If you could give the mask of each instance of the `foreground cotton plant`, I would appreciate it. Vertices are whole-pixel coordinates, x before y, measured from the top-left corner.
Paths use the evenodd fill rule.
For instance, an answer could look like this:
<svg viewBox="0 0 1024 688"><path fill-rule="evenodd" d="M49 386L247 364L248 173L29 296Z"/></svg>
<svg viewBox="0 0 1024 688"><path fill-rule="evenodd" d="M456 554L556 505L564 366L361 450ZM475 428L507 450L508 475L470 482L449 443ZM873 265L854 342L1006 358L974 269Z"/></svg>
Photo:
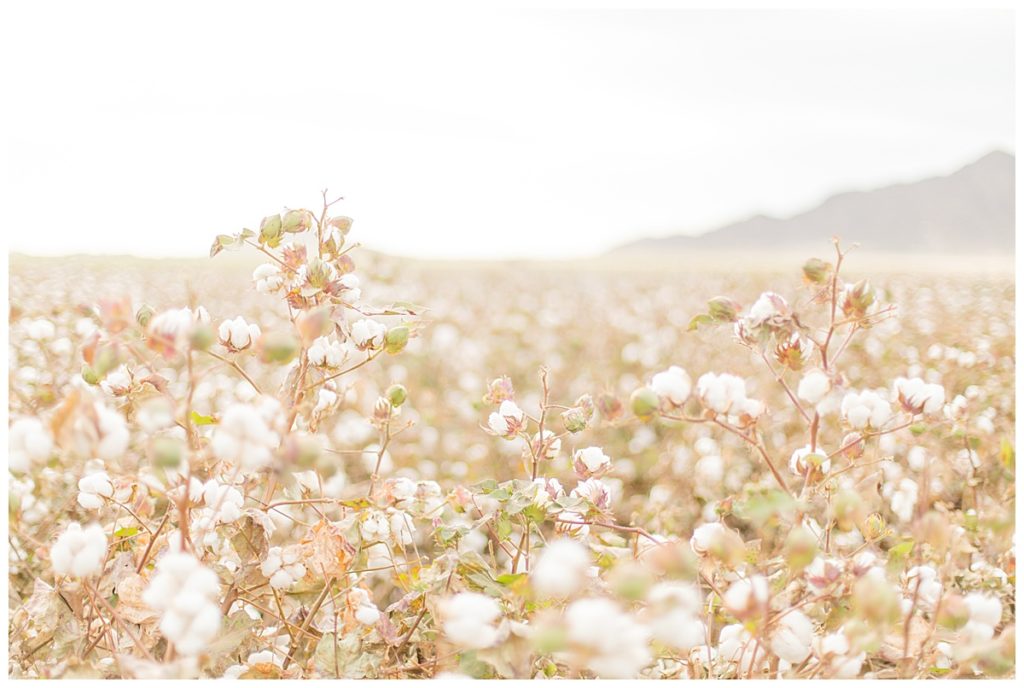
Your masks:
<svg viewBox="0 0 1024 688"><path fill-rule="evenodd" d="M625 289L617 276L557 283L538 271L514 276L516 298L505 299L466 276L426 277L408 264L379 258L380 283L354 257L350 221L325 197L322 207L269 214L256 228L218 237L210 253L243 249L264 263L232 285L228 266L210 293L178 292L174 279L149 292L159 308L75 289L74 306L47 303L53 276L12 282L11 571L11 674L21 677L242 678L899 678L1005 676L1013 673L1015 560L1013 556L1012 330L989 313L997 301L987 287L970 286L971 301L949 284L928 293L916 281L846 282L839 272L847 254L807 262L795 290L753 274L720 279L745 298L713 297L687 330L678 326L703 282L668 290L647 274ZM412 303L370 304L363 299L418 288L438 300L425 330ZM963 320L963 339L940 323Z"/></svg>

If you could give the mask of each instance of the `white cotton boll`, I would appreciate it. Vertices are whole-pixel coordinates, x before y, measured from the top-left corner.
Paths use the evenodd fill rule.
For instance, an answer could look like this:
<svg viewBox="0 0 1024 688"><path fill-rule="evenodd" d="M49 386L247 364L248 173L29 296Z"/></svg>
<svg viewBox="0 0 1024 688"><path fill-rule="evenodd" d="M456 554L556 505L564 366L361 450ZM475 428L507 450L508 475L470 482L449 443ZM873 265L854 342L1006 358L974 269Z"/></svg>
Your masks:
<svg viewBox="0 0 1024 688"><path fill-rule="evenodd" d="M696 616L682 610L674 609L653 618L649 624L653 638L662 644L677 651L686 651L698 646L705 642L707 635L706 625Z"/></svg>
<svg viewBox="0 0 1024 688"><path fill-rule="evenodd" d="M851 645L841 629L836 632L825 636L815 642L817 655L828 667L824 678L843 679L850 679L858 677L866 655L862 652L850 656Z"/></svg>
<svg viewBox="0 0 1024 688"><path fill-rule="evenodd" d="M585 652L587 668L600 678L609 679L632 678L652 660L648 647L649 631L621 609L614 601L603 598L580 599L569 605L565 613L568 641L572 644L581 647Z"/></svg>
<svg viewBox="0 0 1024 688"><path fill-rule="evenodd" d="M507 439L511 439L524 427L525 421L525 413L511 400L504 400L500 405L498 411L491 413L488 420L488 424L490 428L494 433Z"/></svg>
<svg viewBox="0 0 1024 688"><path fill-rule="evenodd" d="M895 379L894 386L895 395L904 409L910 413L916 414L935 415L941 412L945 401L945 390L940 384L928 384L919 378L899 378Z"/></svg>
<svg viewBox="0 0 1024 688"><path fill-rule="evenodd" d="M611 459L603 452L601 448L592 446L582 449L576 451L573 456L573 466L577 475L581 477L588 477L600 474L606 472L611 466Z"/></svg>
<svg viewBox="0 0 1024 688"><path fill-rule="evenodd" d="M48 320L40 318L40 319L31 320L25 323L25 331L28 338L35 340L47 340L51 339L55 336L56 330L55 325Z"/></svg>
<svg viewBox="0 0 1024 688"><path fill-rule="evenodd" d="M78 481L79 494L77 500L81 507L90 510L100 509L104 502L104 497L111 498L115 492L109 477L105 471L98 471L89 474Z"/></svg>
<svg viewBox="0 0 1024 688"><path fill-rule="evenodd" d="M740 674L745 675L753 669L761 669L767 661L767 652L741 624L731 624L722 628L719 638L718 654L723 660L736 663Z"/></svg>
<svg viewBox="0 0 1024 688"><path fill-rule="evenodd" d="M568 597L579 591L586 581L591 559L589 551L582 544L570 539L560 538L550 542L542 551L530 573L530 583L538 594L543 597Z"/></svg>
<svg viewBox="0 0 1024 688"><path fill-rule="evenodd" d="M780 658L795 665L801 663L810 655L815 637L813 624L809 618L800 611L788 611L779 620L771 635L770 642L771 651Z"/></svg>
<svg viewBox="0 0 1024 688"><path fill-rule="evenodd" d="M386 449L381 454L379 445L375 443L365 447L361 455L362 462L364 469L368 472L386 474L393 471L394 465L390 453Z"/></svg>
<svg viewBox="0 0 1024 688"><path fill-rule="evenodd" d="M393 536L396 543L400 546L407 546L413 543L416 531L415 523L410 515L404 511L397 509L389 509L389 527L390 531Z"/></svg>
<svg viewBox="0 0 1024 688"><path fill-rule="evenodd" d="M697 453L701 455L705 455L718 454L719 450L718 444L712 437L701 437L694 442L694 448Z"/></svg>
<svg viewBox="0 0 1024 688"><path fill-rule="evenodd" d="M707 627L697 616L701 613L702 597L699 588L692 584L673 582L665 582L654 585L648 594L648 605L655 612L649 623L653 637L665 646L681 651L685 651L703 644L707 638Z"/></svg>
<svg viewBox="0 0 1024 688"><path fill-rule="evenodd" d="M674 407L682 406L690 395L692 385L689 377L685 370L677 366L671 366L668 370L654 375L650 386L660 399L665 403Z"/></svg>
<svg viewBox="0 0 1024 688"><path fill-rule="evenodd" d="M383 541L389 538L391 533L390 520L384 512L378 511L368 511L359 525L360 534L365 541Z"/></svg>
<svg viewBox="0 0 1024 688"><path fill-rule="evenodd" d="M49 431L37 418L19 418L9 428L9 444L8 463L10 471L19 472L27 472L33 464L48 459L53 449L53 441Z"/></svg>
<svg viewBox="0 0 1024 688"><path fill-rule="evenodd" d="M797 391L797 396L802 400L810 404L815 405L822 401L831 389L831 379L822 371L816 369L808 372L802 377L799 383Z"/></svg>
<svg viewBox="0 0 1024 688"><path fill-rule="evenodd" d="M707 408L720 414L733 413L741 410L747 400L746 394L745 383L742 378L729 374L718 375L709 372L699 377L697 385L697 394L702 404Z"/></svg>
<svg viewBox="0 0 1024 688"><path fill-rule="evenodd" d="M342 300L346 303L351 304L357 303L361 296L360 281L358 277L352 273L348 273L340 278L339 282L344 290L341 296Z"/></svg>
<svg viewBox="0 0 1024 688"><path fill-rule="evenodd" d="M355 617L359 623L368 626L372 626L376 624L380 617L380 613L379 609L371 604L372 605L362 605L358 606L355 612Z"/></svg>
<svg viewBox="0 0 1024 688"><path fill-rule="evenodd" d="M203 485L203 499L206 506L210 509L217 508L216 519L218 523L232 523L241 518L241 510L244 504L244 496L236 489L227 485L222 485L211 479Z"/></svg>
<svg viewBox="0 0 1024 688"><path fill-rule="evenodd" d="M782 312L787 306L786 301L779 295L773 292L763 292L751 307L749 312L744 318L751 327L756 327L766 322Z"/></svg>
<svg viewBox="0 0 1024 688"><path fill-rule="evenodd" d="M769 595L769 588L767 579L760 575L755 575L735 581L728 589L723 596L723 604L732 614L740 618L760 609L767 603Z"/></svg>
<svg viewBox="0 0 1024 688"><path fill-rule="evenodd" d="M934 568L927 566L918 566L910 569L907 573L907 589L911 599L916 595L918 607L927 612L934 612L942 593L942 587Z"/></svg>
<svg viewBox="0 0 1024 688"><path fill-rule="evenodd" d="M828 474L831 466L831 463L824 452L812 450L809 444L805 447L795 450L791 456L789 463L790 472L799 476L803 476L813 467L818 467L823 474Z"/></svg>
<svg viewBox="0 0 1024 688"><path fill-rule="evenodd" d="M214 454L218 459L242 466L244 470L252 471L260 469L270 463L279 441L278 435L269 428L258 410L248 405L236 404L229 407L224 413L213 434L210 446Z"/></svg>
<svg viewBox="0 0 1024 688"><path fill-rule="evenodd" d="M359 350L376 349L383 345L386 332L386 327L382 324L376 321L369 319L363 319L353 323L350 332L353 341Z"/></svg>
<svg viewBox="0 0 1024 688"><path fill-rule="evenodd" d="M294 546L284 547L276 546L269 549L265 558L261 563L260 568L263 575L267 577L271 586L276 589L285 589L289 588L306 575L306 567L299 561L300 555L298 547Z"/></svg>
<svg viewBox="0 0 1024 688"><path fill-rule="evenodd" d="M863 429L867 428L878 429L882 427L891 419L892 413L890 404L876 393L869 390L865 390L861 392L849 392L843 398L840 408L842 417L846 423L855 429Z"/></svg>
<svg viewBox="0 0 1024 688"><path fill-rule="evenodd" d="M100 524L92 524L83 529L79 523L71 523L58 538L50 550L51 564L56 575L67 575L82 578L102 572L107 547L107 538Z"/></svg>
<svg viewBox="0 0 1024 688"><path fill-rule="evenodd" d="M367 555L367 568L374 569L379 569L393 566L393 559L390 550L386 544L381 542L377 542L366 547Z"/></svg>
<svg viewBox="0 0 1024 688"><path fill-rule="evenodd" d="M108 408L98 401L94 406L97 418L97 424L100 434L100 439L95 448L96 456L105 461L117 461L121 460L128 447L130 440L130 433L126 422L121 414Z"/></svg>
<svg viewBox="0 0 1024 688"><path fill-rule="evenodd" d="M334 406L338 400L337 394L330 390L322 388L318 391L317 402L313 409L313 414L316 415L323 413Z"/></svg>
<svg viewBox="0 0 1024 688"><path fill-rule="evenodd" d="M319 366L330 368L337 368L341 366L346 357L346 351L343 344L336 341L332 341L327 337L320 337L315 339L308 351L307 355L310 365Z"/></svg>
<svg viewBox="0 0 1024 688"><path fill-rule="evenodd" d="M501 616L501 608L494 599L478 593L470 592L463 592L441 602L442 629L449 640L457 646L468 649L482 649L492 646L498 639L498 630L494 624Z"/></svg>
<svg viewBox="0 0 1024 688"><path fill-rule="evenodd" d="M218 329L220 343L231 350L240 351L248 348L258 340L262 333L258 325L248 323L240 316L232 320L226 320L221 323Z"/></svg>
<svg viewBox="0 0 1024 688"><path fill-rule="evenodd" d="M986 625L993 628L999 625L1002 615L1002 605L998 598L987 596L980 593L971 593L964 597L964 601L968 609L970 620L977 623Z"/></svg>
<svg viewBox="0 0 1024 688"><path fill-rule="evenodd" d="M608 484L597 478L589 478L581 482L570 492L570 496L575 497L579 497L588 501L600 510L606 510L612 505L612 499L611 490Z"/></svg>
<svg viewBox="0 0 1024 688"><path fill-rule="evenodd" d="M726 527L718 522L712 522L703 524L695 529L690 540L691 549L697 554L702 556L707 554L715 543L721 538L726 536Z"/></svg>
<svg viewBox="0 0 1024 688"><path fill-rule="evenodd" d="M915 506L916 506L918 497L918 485L914 480L907 478L903 478L899 483L896 491L894 491L890 499L890 506L901 522L908 522L912 519Z"/></svg>
<svg viewBox="0 0 1024 688"><path fill-rule="evenodd" d="M279 268L275 264L265 263L257 267L252 274L252 278L257 292L264 294L269 294L281 287L284 283L284 279Z"/></svg>
<svg viewBox="0 0 1024 688"><path fill-rule="evenodd" d="M698 487L703 488L709 486L719 486L723 480L725 467L724 462L720 456L710 454L701 457L694 466L694 477Z"/></svg>
<svg viewBox="0 0 1024 688"><path fill-rule="evenodd" d="M126 366L123 364L116 369L108 373L104 379L100 382L100 387L104 392L113 396L121 396L128 392L132 383L132 377Z"/></svg>

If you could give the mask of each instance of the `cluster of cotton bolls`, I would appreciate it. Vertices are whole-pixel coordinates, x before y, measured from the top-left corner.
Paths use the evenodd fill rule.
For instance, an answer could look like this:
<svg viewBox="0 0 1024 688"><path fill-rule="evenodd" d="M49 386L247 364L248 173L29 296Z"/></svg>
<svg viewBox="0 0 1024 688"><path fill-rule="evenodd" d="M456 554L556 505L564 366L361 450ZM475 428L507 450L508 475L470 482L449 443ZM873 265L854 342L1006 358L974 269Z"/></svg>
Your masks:
<svg viewBox="0 0 1024 688"><path fill-rule="evenodd" d="M219 632L221 625L221 614L218 604L220 589L219 579L215 573L201 564L192 554L178 551L169 552L157 560L155 574L143 594L144 603L161 613L159 629L174 645L176 650L184 655L193 655L201 653Z"/></svg>

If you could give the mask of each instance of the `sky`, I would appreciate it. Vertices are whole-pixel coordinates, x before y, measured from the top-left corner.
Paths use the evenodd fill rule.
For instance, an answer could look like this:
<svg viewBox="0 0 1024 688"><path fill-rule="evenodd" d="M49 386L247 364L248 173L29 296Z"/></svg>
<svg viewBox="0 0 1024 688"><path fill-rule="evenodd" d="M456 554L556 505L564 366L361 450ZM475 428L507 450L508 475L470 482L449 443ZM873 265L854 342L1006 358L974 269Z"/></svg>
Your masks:
<svg viewBox="0 0 1024 688"><path fill-rule="evenodd" d="M811 208L830 194L949 173L995 148L1014 151L1013 16L1006 11L581 10L306 3L32 3L7 6L3 41L7 122L3 132L8 250L32 254L105 253L163 256L205 255L215 234L257 227L261 217L289 207L315 207L322 189L345 198L338 211L355 219L352 237L369 247L399 255L451 258L570 258L596 255L631 239L677 233L695 234L756 213L786 216Z"/></svg>

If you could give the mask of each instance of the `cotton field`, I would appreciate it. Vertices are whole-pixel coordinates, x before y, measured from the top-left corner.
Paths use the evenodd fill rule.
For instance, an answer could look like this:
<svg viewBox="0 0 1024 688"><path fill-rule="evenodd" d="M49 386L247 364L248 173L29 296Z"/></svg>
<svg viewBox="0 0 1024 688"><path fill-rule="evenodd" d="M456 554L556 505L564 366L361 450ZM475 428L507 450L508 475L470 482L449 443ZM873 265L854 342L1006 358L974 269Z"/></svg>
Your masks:
<svg viewBox="0 0 1024 688"><path fill-rule="evenodd" d="M252 230L215 237L208 260L11 259L9 405L9 675L16 678L973 678L1013 676L1015 645L1014 289L1012 275L878 270L843 241L823 244L817 254L739 272L522 264L443 266L372 255L358 248L359 226L325 197L323 205L250 219Z"/></svg>

